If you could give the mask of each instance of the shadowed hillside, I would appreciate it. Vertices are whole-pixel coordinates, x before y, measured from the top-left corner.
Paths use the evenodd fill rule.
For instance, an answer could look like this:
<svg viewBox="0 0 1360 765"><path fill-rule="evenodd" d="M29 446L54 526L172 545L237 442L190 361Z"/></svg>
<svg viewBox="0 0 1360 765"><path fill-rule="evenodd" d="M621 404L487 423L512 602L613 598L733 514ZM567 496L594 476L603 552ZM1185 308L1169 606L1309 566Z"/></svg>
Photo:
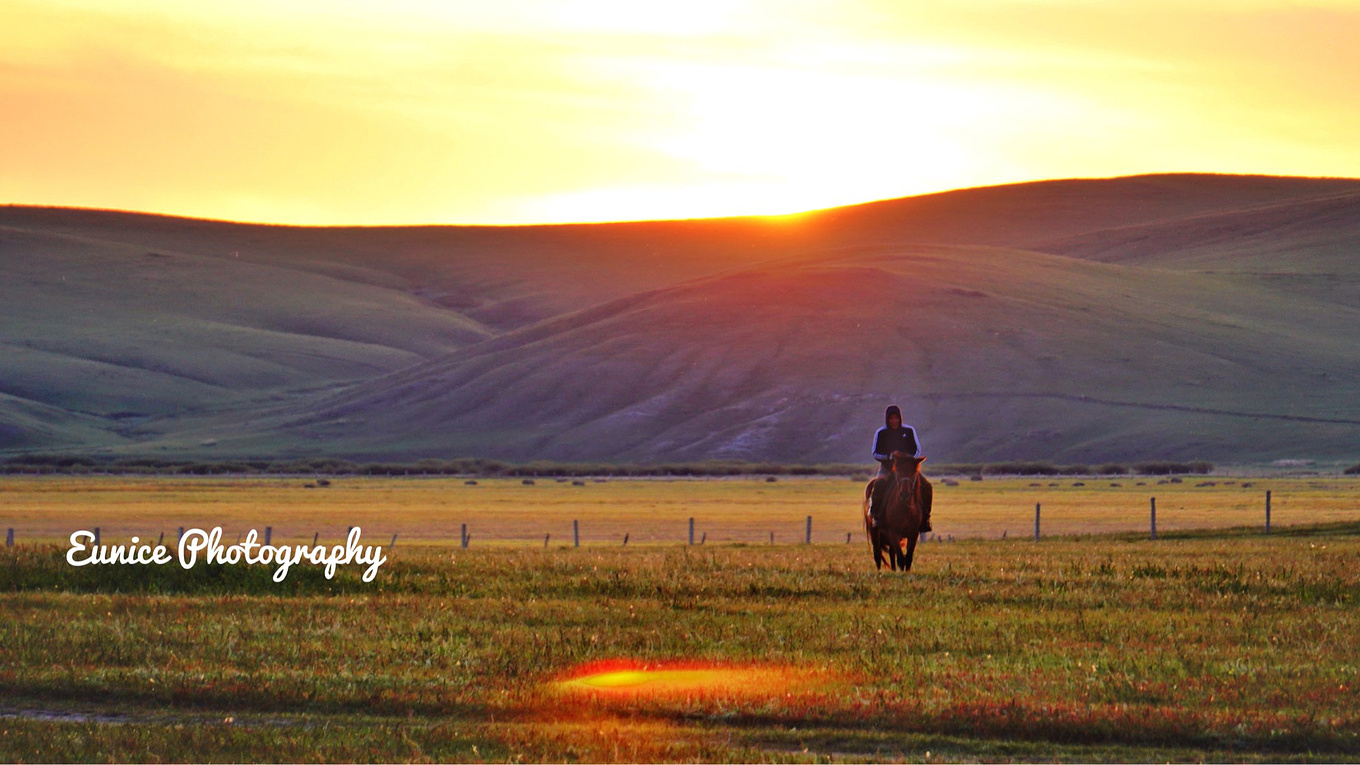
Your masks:
<svg viewBox="0 0 1360 765"><path fill-rule="evenodd" d="M1345 452L1360 427L1360 362L1349 334L1360 322L1360 311L1298 305L1245 280L1219 275L1183 275L1171 281L1163 271L1085 262L1013 249L922 247L866 251L821 261L762 267L667 289L558 319L354 387L346 392L287 409L241 451L267 450L278 441L319 444L318 451L377 456L399 442L410 456L438 451L506 457L648 460L722 458L817 462L860 458L884 403L903 399L930 452L953 459L1052 458L1064 460L1294 454L1299 444ZM229 444L233 428L213 433Z"/></svg>
<svg viewBox="0 0 1360 765"><path fill-rule="evenodd" d="M1208 176L1151 176L1097 181L1063 181L969 190L812 213L792 218L506 228L466 227L323 229L255 226L87 211L0 207L0 259L6 266L4 348L13 360L0 374L0 448L81 446L231 455L451 456L623 460L730 458L806 462L862 460L884 404L901 399L932 457L941 460L1202 458L1237 462L1298 456L1349 459L1360 439L1360 363L1353 337L1360 318L1360 181Z"/></svg>
<svg viewBox="0 0 1360 765"><path fill-rule="evenodd" d="M410 296L379 287L260 264L26 230L0 229L0 258L6 278L0 282L3 362L0 385L8 403L0 407L0 446L99 444L109 438L90 438L100 419L114 442L135 434L139 423L151 417L175 417L205 407L240 407L258 399L371 377L441 355L489 336L487 328L454 312L432 311ZM29 418L42 416L46 425L38 430L23 423Z"/></svg>

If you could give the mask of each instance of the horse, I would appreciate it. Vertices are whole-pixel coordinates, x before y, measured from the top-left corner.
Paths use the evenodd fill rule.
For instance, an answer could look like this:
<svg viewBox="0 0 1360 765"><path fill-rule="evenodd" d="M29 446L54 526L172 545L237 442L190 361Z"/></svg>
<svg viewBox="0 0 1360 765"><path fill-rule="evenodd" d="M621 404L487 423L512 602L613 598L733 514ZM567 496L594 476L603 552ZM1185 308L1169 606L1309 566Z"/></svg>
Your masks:
<svg viewBox="0 0 1360 765"><path fill-rule="evenodd" d="M886 552L892 570L910 571L926 504L930 501L931 488L918 469L926 457L914 457L898 452L893 455L892 475L872 479L866 487L863 508L866 532L877 569L882 569ZM875 528L870 517L870 503L876 481L891 481L884 499L885 507L881 523Z"/></svg>

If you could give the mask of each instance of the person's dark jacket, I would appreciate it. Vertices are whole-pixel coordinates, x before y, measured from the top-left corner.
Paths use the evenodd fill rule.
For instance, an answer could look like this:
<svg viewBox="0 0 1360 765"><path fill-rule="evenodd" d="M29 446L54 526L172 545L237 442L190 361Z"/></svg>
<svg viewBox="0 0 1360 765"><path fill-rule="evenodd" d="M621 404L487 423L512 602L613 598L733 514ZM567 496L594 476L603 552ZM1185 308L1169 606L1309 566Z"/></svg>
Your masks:
<svg viewBox="0 0 1360 765"><path fill-rule="evenodd" d="M900 451L915 456L919 456L919 446L914 428L905 425L892 429L886 426L879 428L875 435L873 451L873 458L886 467L890 467L891 461L891 456L894 451Z"/></svg>

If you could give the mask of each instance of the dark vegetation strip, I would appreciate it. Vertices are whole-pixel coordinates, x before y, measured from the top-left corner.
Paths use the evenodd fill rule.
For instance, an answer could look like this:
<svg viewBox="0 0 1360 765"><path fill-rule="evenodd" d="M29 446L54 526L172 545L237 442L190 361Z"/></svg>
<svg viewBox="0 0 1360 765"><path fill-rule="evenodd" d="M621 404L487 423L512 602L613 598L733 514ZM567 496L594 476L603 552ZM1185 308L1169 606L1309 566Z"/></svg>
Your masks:
<svg viewBox="0 0 1360 765"><path fill-rule="evenodd" d="M356 726L349 721L322 721L300 726L238 725L233 722L199 725L141 723L111 726L93 722L73 723L26 720L11 720L1 723L0 758L6 762L294 762L509 761L519 749L487 735L482 727L456 721L430 726L411 725L408 721Z"/></svg>

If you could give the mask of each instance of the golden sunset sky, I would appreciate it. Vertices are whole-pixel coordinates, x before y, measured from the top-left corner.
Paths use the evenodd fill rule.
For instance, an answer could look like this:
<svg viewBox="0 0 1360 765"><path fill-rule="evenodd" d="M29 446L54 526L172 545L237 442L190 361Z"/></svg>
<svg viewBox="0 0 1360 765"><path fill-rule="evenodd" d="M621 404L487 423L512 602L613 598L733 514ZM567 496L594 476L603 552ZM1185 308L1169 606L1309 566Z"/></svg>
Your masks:
<svg viewBox="0 0 1360 765"><path fill-rule="evenodd" d="M0 202L126 209L248 221L318 224L559 222L781 213L954 188L1029 180L1179 171L1360 176L1360 1L1197 0L1118 2L1075 0L921 2L784 0L653 2L602 0L185 2L178 0L0 2Z"/></svg>

